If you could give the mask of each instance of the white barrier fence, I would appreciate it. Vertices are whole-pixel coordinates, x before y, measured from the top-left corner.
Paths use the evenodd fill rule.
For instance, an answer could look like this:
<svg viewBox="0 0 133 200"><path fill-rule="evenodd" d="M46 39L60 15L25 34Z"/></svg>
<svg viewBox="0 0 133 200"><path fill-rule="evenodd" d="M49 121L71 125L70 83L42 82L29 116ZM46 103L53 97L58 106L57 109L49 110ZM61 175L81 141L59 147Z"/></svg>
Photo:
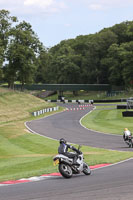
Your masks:
<svg viewBox="0 0 133 200"><path fill-rule="evenodd" d="M55 107L49 108L47 108L37 111L33 112L32 115L35 116L35 117L43 114L49 112L57 111L59 108L59 106Z"/></svg>
<svg viewBox="0 0 133 200"><path fill-rule="evenodd" d="M71 103L92 103L93 105L94 101L95 100L63 100L65 101L57 100L52 100L54 101L50 100L45 100L48 102L58 102Z"/></svg>

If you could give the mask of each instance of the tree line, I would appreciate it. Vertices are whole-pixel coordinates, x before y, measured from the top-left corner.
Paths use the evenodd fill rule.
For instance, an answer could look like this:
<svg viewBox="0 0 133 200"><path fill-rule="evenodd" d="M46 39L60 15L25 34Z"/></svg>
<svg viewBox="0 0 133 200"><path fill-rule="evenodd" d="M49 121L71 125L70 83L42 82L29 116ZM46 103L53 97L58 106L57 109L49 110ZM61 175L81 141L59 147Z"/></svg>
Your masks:
<svg viewBox="0 0 133 200"><path fill-rule="evenodd" d="M74 39L63 40L58 44L48 49L40 41L38 37L32 29L31 25L25 21L21 22L18 21L17 17L11 16L9 11L5 10L0 10L0 80L7 82L10 88L14 88L14 82L17 81L21 82L23 88L24 84L40 83L79 84L108 84L119 86L124 86L125 88L129 88L133 87L133 21L126 21L115 25L109 28L105 28L97 33L93 34L83 35L78 36Z"/></svg>

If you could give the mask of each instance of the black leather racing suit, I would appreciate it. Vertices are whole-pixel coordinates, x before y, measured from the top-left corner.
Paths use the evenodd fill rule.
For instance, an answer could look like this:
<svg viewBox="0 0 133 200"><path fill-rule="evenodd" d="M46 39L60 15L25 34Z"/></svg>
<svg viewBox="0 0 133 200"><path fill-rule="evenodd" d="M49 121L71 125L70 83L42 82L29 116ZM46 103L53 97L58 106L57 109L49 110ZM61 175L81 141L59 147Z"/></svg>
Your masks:
<svg viewBox="0 0 133 200"><path fill-rule="evenodd" d="M73 158L74 163L75 163L77 159L77 155L75 152L75 154L68 152L68 149L71 149L78 153L80 153L80 151L74 147L68 144L62 143L61 143L58 149L58 153L61 154L62 154L70 158Z"/></svg>

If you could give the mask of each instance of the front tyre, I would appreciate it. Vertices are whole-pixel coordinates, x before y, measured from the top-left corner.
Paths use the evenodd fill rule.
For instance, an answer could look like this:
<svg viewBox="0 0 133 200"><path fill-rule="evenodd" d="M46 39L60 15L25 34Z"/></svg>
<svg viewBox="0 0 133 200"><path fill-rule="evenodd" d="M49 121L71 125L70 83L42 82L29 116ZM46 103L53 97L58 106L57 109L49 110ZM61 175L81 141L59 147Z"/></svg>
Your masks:
<svg viewBox="0 0 133 200"><path fill-rule="evenodd" d="M133 139L131 139L131 146L133 149Z"/></svg>
<svg viewBox="0 0 133 200"><path fill-rule="evenodd" d="M129 148L133 147L132 139L130 139L129 142Z"/></svg>
<svg viewBox="0 0 133 200"><path fill-rule="evenodd" d="M59 171L63 177L67 178L71 178L72 176L72 170L70 166L66 164L62 163L60 164L59 165Z"/></svg>
<svg viewBox="0 0 133 200"><path fill-rule="evenodd" d="M91 170L89 166L85 163L83 165L83 173L86 175L90 175L91 174Z"/></svg>

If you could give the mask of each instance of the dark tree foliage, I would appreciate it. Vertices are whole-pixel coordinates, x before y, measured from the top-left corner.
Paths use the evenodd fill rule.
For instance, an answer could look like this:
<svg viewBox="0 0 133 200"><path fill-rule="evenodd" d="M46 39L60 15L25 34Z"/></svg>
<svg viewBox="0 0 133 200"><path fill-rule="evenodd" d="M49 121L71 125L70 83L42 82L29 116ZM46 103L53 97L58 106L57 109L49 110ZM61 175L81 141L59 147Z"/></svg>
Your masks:
<svg viewBox="0 0 133 200"><path fill-rule="evenodd" d="M10 31L11 29L13 24L17 22L17 18L13 16L10 16L10 15L9 11L5 10L0 10L0 81L2 81L3 76L3 72L2 67L5 60L5 54L7 49L9 37L10 37Z"/></svg>
<svg viewBox="0 0 133 200"><path fill-rule="evenodd" d="M109 83L115 85L125 86L127 88L133 86L131 85L133 78L133 64L132 66L133 52L132 46L133 38L133 21L129 21L117 24L112 27L104 29L97 33L93 34L77 36L75 39L71 39L62 41L57 45L51 48L47 53L52 57L49 61L47 66L45 66L45 71L47 74L48 79L46 81L49 83L74 83L97 84L102 84Z"/></svg>

